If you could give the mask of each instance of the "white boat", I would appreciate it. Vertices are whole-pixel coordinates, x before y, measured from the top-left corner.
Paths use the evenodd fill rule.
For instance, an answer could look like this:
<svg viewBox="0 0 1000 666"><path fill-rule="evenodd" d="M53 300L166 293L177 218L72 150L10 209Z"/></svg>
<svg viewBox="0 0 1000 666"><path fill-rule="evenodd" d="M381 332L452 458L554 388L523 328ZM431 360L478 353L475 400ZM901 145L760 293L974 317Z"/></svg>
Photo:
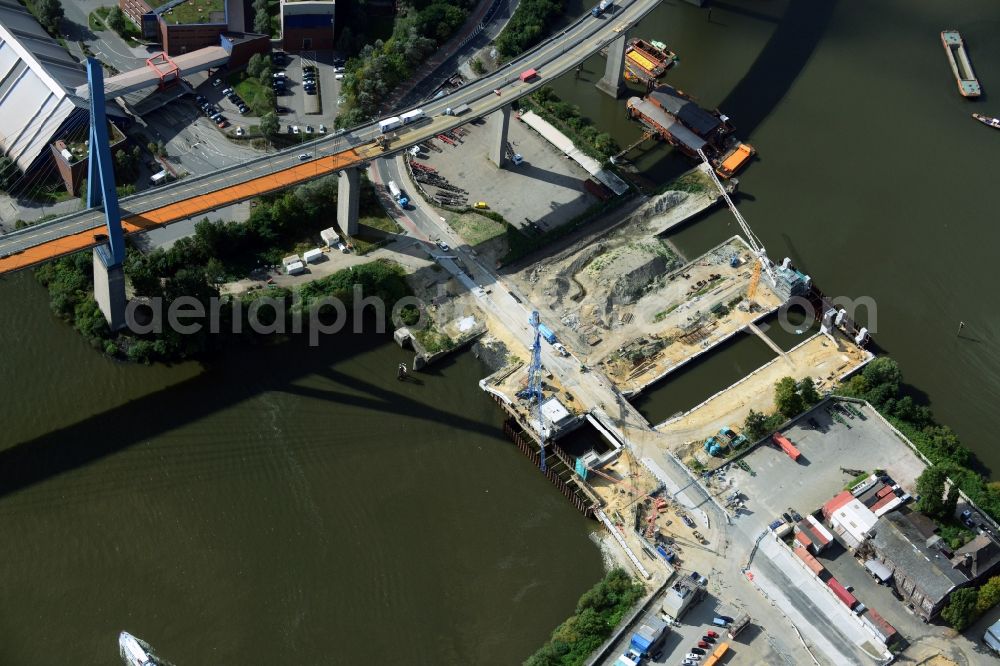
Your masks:
<svg viewBox="0 0 1000 666"><path fill-rule="evenodd" d="M119 638L120 655L128 666L157 666L156 661L154 659L136 637L125 631L121 631Z"/></svg>

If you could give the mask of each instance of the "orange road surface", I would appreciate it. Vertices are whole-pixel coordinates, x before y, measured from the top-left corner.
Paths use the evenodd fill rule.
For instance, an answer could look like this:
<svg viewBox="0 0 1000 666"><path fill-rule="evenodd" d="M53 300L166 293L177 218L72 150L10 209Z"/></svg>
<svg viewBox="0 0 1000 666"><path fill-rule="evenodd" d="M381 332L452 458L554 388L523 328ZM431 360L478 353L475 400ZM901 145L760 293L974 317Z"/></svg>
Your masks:
<svg viewBox="0 0 1000 666"><path fill-rule="evenodd" d="M194 197L122 219L122 227L126 235L152 229L251 198L266 193L283 189L362 162L361 156L353 148L334 155L304 162L275 173ZM95 235L105 233L104 227L100 226L53 240L44 242L36 246L0 259L0 274L23 269L68 254L98 245Z"/></svg>

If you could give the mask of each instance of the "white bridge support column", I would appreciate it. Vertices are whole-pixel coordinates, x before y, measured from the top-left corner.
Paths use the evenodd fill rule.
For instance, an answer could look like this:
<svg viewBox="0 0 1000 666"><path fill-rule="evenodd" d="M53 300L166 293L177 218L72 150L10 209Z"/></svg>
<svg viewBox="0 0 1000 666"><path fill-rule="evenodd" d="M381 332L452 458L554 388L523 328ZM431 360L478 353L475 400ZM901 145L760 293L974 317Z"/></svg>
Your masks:
<svg viewBox="0 0 1000 666"><path fill-rule="evenodd" d="M497 136L491 154L491 159L497 167L502 168L506 160L508 139L508 133L511 111L511 107L509 104L502 107L493 114L491 122L494 123L497 132Z"/></svg>
<svg viewBox="0 0 1000 666"><path fill-rule="evenodd" d="M617 99L625 91L624 78L624 70L625 54L627 43L627 35L624 31L620 37L608 44L605 75L595 84L598 89Z"/></svg>
<svg viewBox="0 0 1000 666"><path fill-rule="evenodd" d="M109 325L110 331L117 331L125 327L125 321L126 299L124 270L122 264L110 265L110 249L107 244L93 248L93 255L94 296Z"/></svg>
<svg viewBox="0 0 1000 666"><path fill-rule="evenodd" d="M338 181L338 193L337 216L341 231L350 235L358 233L360 189L359 172L355 166L339 172Z"/></svg>

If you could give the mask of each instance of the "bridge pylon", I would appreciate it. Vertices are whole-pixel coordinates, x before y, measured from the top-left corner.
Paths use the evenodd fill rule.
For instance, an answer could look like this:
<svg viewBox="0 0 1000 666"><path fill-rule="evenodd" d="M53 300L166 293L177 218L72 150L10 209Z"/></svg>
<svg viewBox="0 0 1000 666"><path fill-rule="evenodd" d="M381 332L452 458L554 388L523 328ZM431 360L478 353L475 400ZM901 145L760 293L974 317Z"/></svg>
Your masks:
<svg viewBox="0 0 1000 666"><path fill-rule="evenodd" d="M337 217L342 232L350 236L358 233L359 219L360 184L358 167L349 167L339 172L338 181Z"/></svg>
<svg viewBox="0 0 1000 666"><path fill-rule="evenodd" d="M125 256L124 236L117 196L113 162L110 151L102 64L94 58L87 58L87 73L90 96L90 126L88 152L87 208L103 206L107 231L107 241L93 249L94 283L95 298L111 329L118 330L125 326L125 282L123 264Z"/></svg>
<svg viewBox="0 0 1000 666"><path fill-rule="evenodd" d="M619 37L609 44L607 48L606 70L604 76L595 84L598 89L615 98L619 97L625 92L624 73L625 55L627 44L627 33L622 31Z"/></svg>
<svg viewBox="0 0 1000 666"><path fill-rule="evenodd" d="M511 111L511 104L506 104L492 114L492 122L497 134L491 150L491 159L498 168L503 168L506 160L508 145L508 134Z"/></svg>

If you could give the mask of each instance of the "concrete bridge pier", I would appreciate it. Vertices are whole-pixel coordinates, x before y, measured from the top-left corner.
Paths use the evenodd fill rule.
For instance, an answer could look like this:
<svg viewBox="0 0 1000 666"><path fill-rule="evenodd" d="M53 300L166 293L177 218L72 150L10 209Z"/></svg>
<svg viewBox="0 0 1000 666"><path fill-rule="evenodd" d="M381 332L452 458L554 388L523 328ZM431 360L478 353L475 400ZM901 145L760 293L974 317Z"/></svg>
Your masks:
<svg viewBox="0 0 1000 666"><path fill-rule="evenodd" d="M624 75L625 54L627 43L627 33L622 32L620 36L608 45L605 74L596 84L596 88L617 99L625 92Z"/></svg>
<svg viewBox="0 0 1000 666"><path fill-rule="evenodd" d="M358 168L352 167L340 171L338 177L338 192L337 217L342 232L351 235L358 233L359 215L360 185Z"/></svg>
<svg viewBox="0 0 1000 666"><path fill-rule="evenodd" d="M491 159L498 168L503 168L506 159L508 140L508 134L511 111L511 107L509 104L503 106L493 114L492 119L497 132L497 137L491 153Z"/></svg>
<svg viewBox="0 0 1000 666"><path fill-rule="evenodd" d="M125 289L125 278L123 264L115 261L109 244L105 244L93 248L93 263L94 295L99 308L104 315L111 331L117 331L125 327L126 294Z"/></svg>

